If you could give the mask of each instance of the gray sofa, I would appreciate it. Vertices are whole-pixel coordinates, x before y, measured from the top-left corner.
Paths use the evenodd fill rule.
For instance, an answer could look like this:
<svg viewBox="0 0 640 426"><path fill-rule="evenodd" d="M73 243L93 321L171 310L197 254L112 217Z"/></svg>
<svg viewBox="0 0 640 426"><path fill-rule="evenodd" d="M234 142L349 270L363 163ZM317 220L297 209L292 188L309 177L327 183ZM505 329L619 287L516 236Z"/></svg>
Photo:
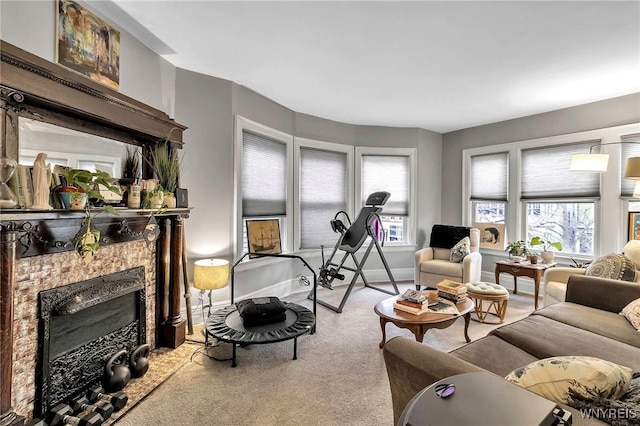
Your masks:
<svg viewBox="0 0 640 426"><path fill-rule="evenodd" d="M523 319L496 329L487 336L449 353L445 353L405 337L395 337L385 344L383 352L391 389L395 424L407 403L423 388L439 380L452 375L485 370L502 377L517 368L543 358L568 355L584 355L597 357L630 367L635 372L640 372L640 334L619 312L630 302L640 297L640 284L578 275L570 276L567 286L566 300L540 309ZM573 410L573 424L601 424L596 420L583 420L577 411Z"/></svg>

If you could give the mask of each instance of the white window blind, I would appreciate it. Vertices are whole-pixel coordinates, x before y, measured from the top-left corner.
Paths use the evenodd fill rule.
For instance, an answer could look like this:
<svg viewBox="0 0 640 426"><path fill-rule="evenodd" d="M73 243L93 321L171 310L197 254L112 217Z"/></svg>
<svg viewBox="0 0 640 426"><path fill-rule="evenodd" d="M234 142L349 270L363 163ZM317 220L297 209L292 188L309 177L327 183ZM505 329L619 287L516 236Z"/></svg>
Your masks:
<svg viewBox="0 0 640 426"><path fill-rule="evenodd" d="M471 200L484 200L507 201L508 187L508 153L507 152L473 156L471 158L471 183Z"/></svg>
<svg viewBox="0 0 640 426"><path fill-rule="evenodd" d="M300 244L302 249L318 248L322 245L331 246L335 244L338 235L331 229L330 222L338 211L347 209L347 153L328 151L305 147L300 147Z"/></svg>
<svg viewBox="0 0 640 426"><path fill-rule="evenodd" d="M600 194L600 175L596 172L580 172L570 171L570 165L572 154L588 154L590 146L600 143L600 141L587 141L574 144L556 145L522 150L521 177L521 199L538 199L599 198Z"/></svg>
<svg viewBox="0 0 640 426"><path fill-rule="evenodd" d="M383 209L383 215L408 216L409 206L410 180L410 156L362 155L362 200L363 204L371 193L379 191L385 191L392 194Z"/></svg>
<svg viewBox="0 0 640 426"><path fill-rule="evenodd" d="M636 181L637 180L625 179L624 176L626 163L629 158L636 157L640 157L640 134L631 134L620 137L623 143L621 146L621 173L620 177L621 181L621 197L632 197ZM630 143L632 142L638 142L636 143Z"/></svg>
<svg viewBox="0 0 640 426"><path fill-rule="evenodd" d="M281 143L243 130L242 188L242 217L279 216L286 214L286 193L287 189L286 180L287 176L286 155L286 145Z"/></svg>

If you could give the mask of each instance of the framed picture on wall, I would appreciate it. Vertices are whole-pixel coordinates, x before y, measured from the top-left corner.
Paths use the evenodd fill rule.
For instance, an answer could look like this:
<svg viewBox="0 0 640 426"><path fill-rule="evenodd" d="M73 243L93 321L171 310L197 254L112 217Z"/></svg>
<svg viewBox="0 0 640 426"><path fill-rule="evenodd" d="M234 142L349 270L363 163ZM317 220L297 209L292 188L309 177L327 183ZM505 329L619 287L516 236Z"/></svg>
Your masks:
<svg viewBox="0 0 640 426"><path fill-rule="evenodd" d="M480 248L484 248L504 250L505 248L505 224L481 223L473 223L473 227L480 229Z"/></svg>
<svg viewBox="0 0 640 426"><path fill-rule="evenodd" d="M278 254L282 253L279 225L279 220L275 219L268 219L264 220L246 220L247 232L247 241L250 258L258 257L254 254Z"/></svg>
<svg viewBox="0 0 640 426"><path fill-rule="evenodd" d="M58 0L57 4L56 41L56 62L64 66L88 77L104 85L117 90L119 88L120 32L95 15L84 7L71 0Z"/></svg>
<svg viewBox="0 0 640 426"><path fill-rule="evenodd" d="M640 240L640 212L629 212L628 233L628 241L635 240Z"/></svg>

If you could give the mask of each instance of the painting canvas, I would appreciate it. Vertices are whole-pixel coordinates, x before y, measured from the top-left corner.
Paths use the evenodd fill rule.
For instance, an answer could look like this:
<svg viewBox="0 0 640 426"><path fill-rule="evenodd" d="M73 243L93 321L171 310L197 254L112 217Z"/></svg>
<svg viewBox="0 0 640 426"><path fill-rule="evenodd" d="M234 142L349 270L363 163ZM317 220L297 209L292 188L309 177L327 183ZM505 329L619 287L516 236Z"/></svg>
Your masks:
<svg viewBox="0 0 640 426"><path fill-rule="evenodd" d="M628 240L640 240L640 212L629 212Z"/></svg>
<svg viewBox="0 0 640 426"><path fill-rule="evenodd" d="M279 254L282 252L279 228L279 221L276 219L270 219L266 220L247 220L247 234L248 246L250 257L257 257L252 254Z"/></svg>
<svg viewBox="0 0 640 426"><path fill-rule="evenodd" d="M484 248L504 250L505 248L505 224L483 223L474 223L472 227L480 229L480 248Z"/></svg>
<svg viewBox="0 0 640 426"><path fill-rule="evenodd" d="M119 89L119 66L120 32L112 27L83 7L70 0L58 0L56 61L60 64L114 89Z"/></svg>

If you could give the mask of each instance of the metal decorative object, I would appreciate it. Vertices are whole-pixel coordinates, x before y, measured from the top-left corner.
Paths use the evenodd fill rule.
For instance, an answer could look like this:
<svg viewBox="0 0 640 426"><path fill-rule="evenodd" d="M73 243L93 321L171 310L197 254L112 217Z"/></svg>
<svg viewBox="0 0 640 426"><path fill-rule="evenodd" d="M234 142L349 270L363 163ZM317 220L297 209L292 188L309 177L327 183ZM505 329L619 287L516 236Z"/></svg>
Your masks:
<svg viewBox="0 0 640 426"><path fill-rule="evenodd" d="M154 215L152 215L149 220L143 232L143 236L149 250L151 250L155 245L158 237L160 233L160 229Z"/></svg>

